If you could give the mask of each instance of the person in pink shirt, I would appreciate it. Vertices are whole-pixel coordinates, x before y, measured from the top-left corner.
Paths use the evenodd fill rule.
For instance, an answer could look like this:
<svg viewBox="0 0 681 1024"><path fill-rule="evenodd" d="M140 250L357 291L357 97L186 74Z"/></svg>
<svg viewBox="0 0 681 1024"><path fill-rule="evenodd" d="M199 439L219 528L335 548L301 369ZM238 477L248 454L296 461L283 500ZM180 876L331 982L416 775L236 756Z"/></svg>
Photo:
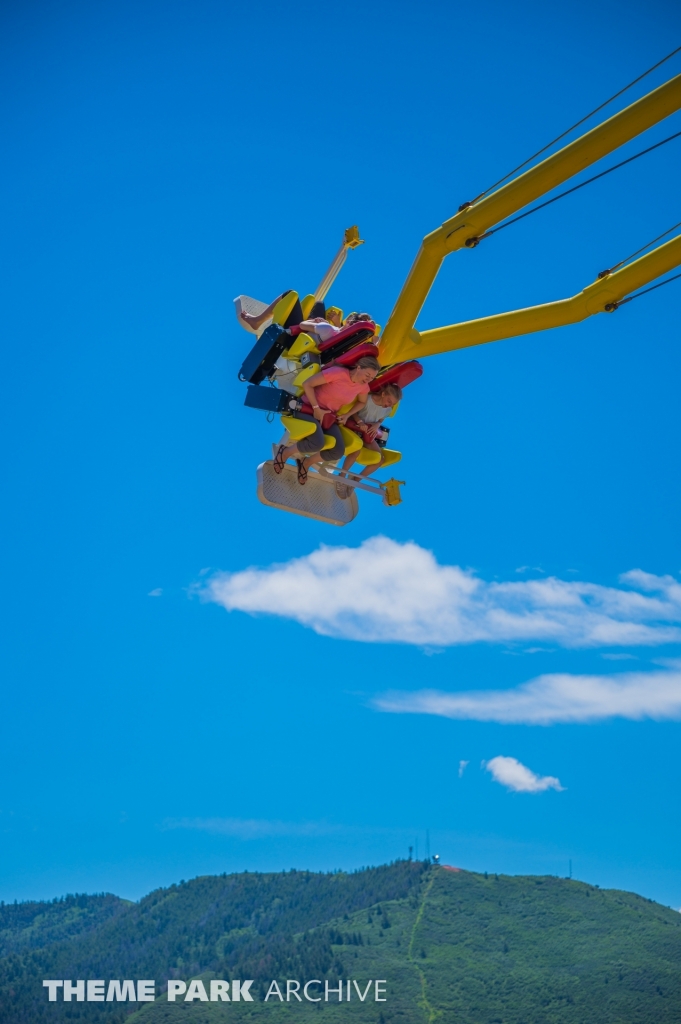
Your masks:
<svg viewBox="0 0 681 1024"><path fill-rule="evenodd" d="M298 482L305 485L308 467L322 461L336 461L345 455L345 445L339 427L339 423L345 424L346 420L365 405L369 391L369 382L375 378L380 369L380 364L374 356L363 356L353 367L333 366L325 368L308 379L303 386L305 397L312 410L312 415L301 411L296 417L316 424L314 433L292 445L287 446L281 445L274 459L274 469L277 474L281 473L287 460L292 457L298 462ZM325 434L333 436L335 443L333 447L322 451ZM339 415L339 409L351 403L351 409Z"/></svg>

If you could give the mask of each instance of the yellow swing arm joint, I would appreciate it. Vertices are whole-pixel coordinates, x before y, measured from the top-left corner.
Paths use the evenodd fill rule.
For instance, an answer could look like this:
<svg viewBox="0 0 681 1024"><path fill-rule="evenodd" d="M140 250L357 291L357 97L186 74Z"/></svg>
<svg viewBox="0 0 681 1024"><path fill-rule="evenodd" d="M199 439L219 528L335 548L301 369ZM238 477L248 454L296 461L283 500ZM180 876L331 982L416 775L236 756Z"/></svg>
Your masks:
<svg viewBox="0 0 681 1024"><path fill-rule="evenodd" d="M421 332L412 330L403 345L399 360L438 354L579 322L597 313L612 311L630 294L681 264L681 234L628 265L603 278L599 278L574 297Z"/></svg>
<svg viewBox="0 0 681 1024"><path fill-rule="evenodd" d="M654 90L487 196L462 210L425 237L383 333L380 349L381 362L385 365L409 358L401 353L406 349L410 350L410 357L418 353L409 344L409 336L446 255L465 246L468 239L478 238L492 227L681 108L681 74Z"/></svg>

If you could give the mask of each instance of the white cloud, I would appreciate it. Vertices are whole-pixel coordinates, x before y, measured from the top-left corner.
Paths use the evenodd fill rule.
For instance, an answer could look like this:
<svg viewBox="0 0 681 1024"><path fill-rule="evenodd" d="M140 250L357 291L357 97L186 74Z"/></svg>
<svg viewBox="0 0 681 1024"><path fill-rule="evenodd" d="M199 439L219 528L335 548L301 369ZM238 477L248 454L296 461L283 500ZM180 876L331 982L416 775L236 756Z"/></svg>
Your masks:
<svg viewBox="0 0 681 1024"><path fill-rule="evenodd" d="M149 592L147 596L156 597L160 597L163 593L163 589L161 588L155 588Z"/></svg>
<svg viewBox="0 0 681 1024"><path fill-rule="evenodd" d="M190 830L247 841L292 837L299 839L309 839L333 837L339 842L362 842L373 837L385 839L403 844L405 850L414 830L414 826L396 827L377 825L340 824L323 820L294 822L276 819L251 819L231 817L184 817L165 819L160 826L164 830Z"/></svg>
<svg viewBox="0 0 681 1024"><path fill-rule="evenodd" d="M496 583L483 580L472 571L453 565L439 565L432 553L411 542L402 544L381 536L366 540L359 548L322 546L308 555L281 564L214 575L195 588L203 597L228 609L275 615L297 621L323 635L365 642L399 642L434 648L476 642L551 642L567 647L595 647L655 645L681 641L681 584L669 576L656 576L637 570L622 575L620 588L553 578Z"/></svg>
<svg viewBox="0 0 681 1024"><path fill-rule="evenodd" d="M163 824L164 829L190 829L248 840L272 837L295 836L326 836L346 831L344 827L323 822L305 822L299 823L262 819L229 818L191 818L167 819Z"/></svg>
<svg viewBox="0 0 681 1024"><path fill-rule="evenodd" d="M468 766L469 762L468 760L460 760L459 763L458 775L460 779L463 775L466 767Z"/></svg>
<svg viewBox="0 0 681 1024"><path fill-rule="evenodd" d="M539 776L513 757L498 756L483 764L483 768L490 772L495 781L516 792L537 793L552 789L563 792L564 787L562 787L558 778L551 776Z"/></svg>
<svg viewBox="0 0 681 1024"><path fill-rule="evenodd" d="M547 725L558 723L588 723L613 717L632 719L681 719L681 663L670 662L668 667L656 671L623 673L612 676L559 674L542 675L518 687L504 690L481 690L455 693L430 690L389 693L378 696L372 702L374 707L384 712L428 714L451 718L514 724Z"/></svg>

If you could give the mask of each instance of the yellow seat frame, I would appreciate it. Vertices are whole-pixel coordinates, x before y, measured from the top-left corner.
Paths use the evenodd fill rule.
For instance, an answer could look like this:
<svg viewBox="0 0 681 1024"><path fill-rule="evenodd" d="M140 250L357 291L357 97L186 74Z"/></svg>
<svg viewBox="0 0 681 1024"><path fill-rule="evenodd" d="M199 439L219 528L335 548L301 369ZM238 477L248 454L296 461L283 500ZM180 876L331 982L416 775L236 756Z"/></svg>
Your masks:
<svg viewBox="0 0 681 1024"><path fill-rule="evenodd" d="M377 465L381 462L381 453L375 451L367 447L363 447L356 460L359 464L364 466ZM400 461L402 457L401 453L395 450L384 448L382 451L384 461L381 468L385 468Z"/></svg>
<svg viewBox="0 0 681 1024"><path fill-rule="evenodd" d="M306 420L290 416L282 416L281 421L289 436L292 442L295 443L313 434L316 429L316 425ZM331 448L336 444L334 436L324 434L325 442L321 450L326 450ZM345 428L341 428L341 432Z"/></svg>

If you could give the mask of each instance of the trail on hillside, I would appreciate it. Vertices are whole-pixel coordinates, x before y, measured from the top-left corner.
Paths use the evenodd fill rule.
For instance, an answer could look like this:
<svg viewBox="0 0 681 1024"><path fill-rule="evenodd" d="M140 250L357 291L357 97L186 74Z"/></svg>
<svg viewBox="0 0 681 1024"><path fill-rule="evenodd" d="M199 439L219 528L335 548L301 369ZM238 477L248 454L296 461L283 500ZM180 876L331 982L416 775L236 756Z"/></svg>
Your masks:
<svg viewBox="0 0 681 1024"><path fill-rule="evenodd" d="M427 982L425 974L419 965L414 959L413 954L413 948L417 930L422 918L427 899L433 884L435 877L435 872L431 869L429 881L425 887L412 930L411 938L408 953L408 958L416 969L419 975L421 983L422 999L422 1005L427 1017L428 1024L433 1024L439 1014L430 1004L427 994Z"/></svg>

